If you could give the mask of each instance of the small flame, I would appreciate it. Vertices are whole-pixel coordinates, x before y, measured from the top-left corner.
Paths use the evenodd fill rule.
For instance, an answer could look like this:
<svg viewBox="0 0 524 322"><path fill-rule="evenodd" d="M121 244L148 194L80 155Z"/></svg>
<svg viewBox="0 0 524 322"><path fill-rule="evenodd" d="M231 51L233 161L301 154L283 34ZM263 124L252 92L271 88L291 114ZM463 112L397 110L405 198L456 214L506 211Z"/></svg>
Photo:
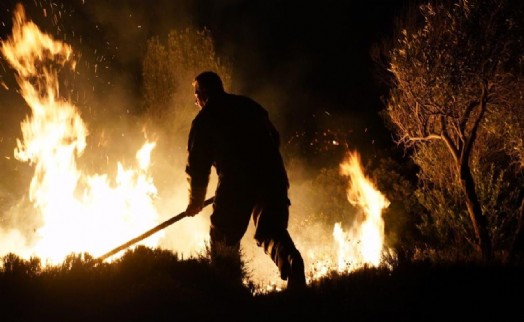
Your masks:
<svg viewBox="0 0 524 322"><path fill-rule="evenodd" d="M303 254L307 265L306 274L308 283L327 277L333 272L349 273L364 267L378 267L382 265L389 268L389 264L385 260L387 255L393 258L395 254L392 250L384 245L384 223L381 212L391 204L384 195L377 189L369 178L364 174L358 152L348 152L345 158L339 165L339 174L348 178L348 186L346 190L347 199L357 210L356 218L351 223L339 222L335 224L332 230L333 239L318 243L319 238L315 238L315 242L305 248ZM313 229L315 236L323 236L327 231L318 227ZM345 231L343 226L351 226Z"/></svg>
<svg viewBox="0 0 524 322"><path fill-rule="evenodd" d="M339 246L338 259L338 271L348 270L348 266L356 268L366 265L378 266L382 259L384 243L384 222L382 218L382 210L388 207L390 203L384 195L373 185L372 181L367 178L363 172L359 154L356 152L349 152L345 160L340 164L340 171L341 175L348 177L350 184L346 192L348 201L353 205L361 209L357 217L357 221L349 232L344 231L341 224L337 223L334 228L333 234Z"/></svg>
<svg viewBox="0 0 524 322"><path fill-rule="evenodd" d="M106 174L87 175L78 169L77 160L86 148L87 127L74 105L61 97L59 91L58 68L69 66L74 71L73 50L69 45L56 40L41 32L33 22L26 20L24 8L18 4L14 13L12 37L2 43L1 52L12 67L16 70L20 93L31 109L32 114L21 123L23 140L17 140L16 159L34 165L34 174L30 187L30 199L43 222L42 226L36 229L37 241L30 256L37 256L55 264L73 252L87 252L96 256L108 250L109 245L118 245L122 242L141 233L145 227L152 227L157 221L158 216L153 201L157 192L148 170L151 152L156 144L152 142L146 142L136 155L138 165L136 169L126 168L118 162L116 180L110 180ZM146 245L155 245L161 234L147 239Z"/></svg>

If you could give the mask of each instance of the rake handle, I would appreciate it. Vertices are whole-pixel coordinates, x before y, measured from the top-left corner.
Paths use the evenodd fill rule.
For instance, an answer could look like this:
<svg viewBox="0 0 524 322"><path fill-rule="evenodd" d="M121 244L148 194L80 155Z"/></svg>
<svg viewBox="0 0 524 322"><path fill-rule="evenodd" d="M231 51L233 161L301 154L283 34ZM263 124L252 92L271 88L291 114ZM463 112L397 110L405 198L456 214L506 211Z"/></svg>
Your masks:
<svg viewBox="0 0 524 322"><path fill-rule="evenodd" d="M148 237L155 233L180 220L187 216L185 211L165 221L151 229L140 235L117 247L103 255L95 259L95 263L100 263L109 257ZM214 196L204 201L203 208L214 202Z"/></svg>

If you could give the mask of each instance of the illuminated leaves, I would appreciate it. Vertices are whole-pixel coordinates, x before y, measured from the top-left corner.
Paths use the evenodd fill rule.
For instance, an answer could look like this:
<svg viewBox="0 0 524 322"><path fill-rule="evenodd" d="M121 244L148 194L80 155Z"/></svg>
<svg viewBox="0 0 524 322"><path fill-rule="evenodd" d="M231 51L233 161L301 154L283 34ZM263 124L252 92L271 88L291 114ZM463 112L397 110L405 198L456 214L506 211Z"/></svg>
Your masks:
<svg viewBox="0 0 524 322"><path fill-rule="evenodd" d="M172 29L164 40L157 36L153 37L148 41L145 56L143 60L143 76L144 104L149 116L155 120L156 124L163 125L169 128L178 128L183 125L187 127L190 122L176 122L178 117L183 120L194 115L197 111L194 105L193 91L191 86L194 76L205 70L214 70L220 75L227 90L231 83L231 69L226 59L219 57L215 50L214 43L210 30L206 29L198 30L191 28L180 29Z"/></svg>
<svg viewBox="0 0 524 322"><path fill-rule="evenodd" d="M497 242L511 230L506 225L503 231L500 227L502 221L490 219L487 227L483 227L484 217L495 218L499 216L517 216L518 200L511 196L521 188L518 182L522 174L524 119L524 84L523 77L524 27L519 19L524 12L523 4L510 1L475 0L469 1L427 3L408 13L400 23L396 38L389 53L389 70L392 75L391 89L387 102L386 118L392 125L398 143L411 150L414 161L421 167L420 177L425 204L433 213L434 224L451 226L462 240L475 245L491 242L481 236L484 229L491 233L490 241ZM490 185L490 178L496 177L500 171L506 171L504 177L510 182L503 187L500 182ZM468 216L476 236L471 238L472 230L459 224ZM490 186L499 186L504 188L501 193L488 190ZM513 204L514 211L509 214L500 209ZM496 170L491 177L484 174L494 166ZM494 197L498 202L499 207L493 207ZM444 215L447 220L439 220L439 215ZM508 174L513 172L514 177L511 181Z"/></svg>

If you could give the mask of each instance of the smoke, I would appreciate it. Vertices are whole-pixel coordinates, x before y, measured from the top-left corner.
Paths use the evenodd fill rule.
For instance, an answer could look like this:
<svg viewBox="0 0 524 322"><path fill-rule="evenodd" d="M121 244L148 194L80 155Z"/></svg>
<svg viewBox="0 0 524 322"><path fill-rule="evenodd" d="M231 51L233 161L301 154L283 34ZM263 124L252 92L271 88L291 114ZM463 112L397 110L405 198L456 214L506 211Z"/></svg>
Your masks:
<svg viewBox="0 0 524 322"><path fill-rule="evenodd" d="M334 100L325 100L324 96L313 98L317 90L309 75L314 70L310 60L300 54L300 48L287 57L267 63L267 55L279 56L276 52L268 53L261 50L262 44L254 44L261 34L252 34L254 26L261 21L234 14L249 2L238 2L241 6L234 10L227 6L204 8L201 3L188 0L159 0L152 2L137 0L121 2L78 0L65 4L48 1L22 1L31 19L49 33L73 45L78 63L74 74L64 76L61 94L78 107L89 130L86 150L78 161L80 167L89 173L104 173L114 178L118 163L131 164L135 159L135 153L147 139L158 143L151 156L153 178L158 191L155 201L161 222L183 211L187 205L188 187L184 171L187 154L185 146L190 123L197 110L180 112L174 108L175 104L167 104L175 122L171 129L157 126L144 110L141 88L141 64L147 40L154 36L165 36L172 29L190 25L208 25L216 37L218 54L235 57L232 91L251 96L267 108L281 135L283 152L291 181L290 194L291 201L289 230L313 275L318 261L336 258L332 225L339 220L350 226L354 212L345 199L345 186L337 174L338 166L348 145L348 135L354 130L356 138L363 134L363 126L356 120L330 112ZM35 215L27 196L33 168L13 158L13 152L20 137L20 124L30 111L18 94L12 70L1 60L0 81L5 85L0 91L0 255L16 249L21 256L31 255L31 247L42 219ZM210 206L195 218L187 218L165 229L158 245L188 257L202 253L208 237ZM276 283L273 287L282 287L276 266L253 239L254 228L251 223L242 242L246 263L256 283ZM2 40L11 33L11 9L15 6L12 1L2 3ZM222 19L234 17L247 27L233 32L234 23L221 24ZM207 196L213 195L217 177L213 172ZM191 98L191 88L182 84L180 89ZM271 33L262 35L270 39Z"/></svg>

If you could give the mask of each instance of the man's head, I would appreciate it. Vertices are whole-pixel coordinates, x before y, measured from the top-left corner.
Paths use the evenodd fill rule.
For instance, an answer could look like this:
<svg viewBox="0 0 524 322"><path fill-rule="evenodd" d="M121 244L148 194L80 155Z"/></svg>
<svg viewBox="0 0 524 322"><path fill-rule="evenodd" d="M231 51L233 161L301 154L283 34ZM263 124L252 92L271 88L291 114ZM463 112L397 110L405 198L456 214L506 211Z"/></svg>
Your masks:
<svg viewBox="0 0 524 322"><path fill-rule="evenodd" d="M205 106L209 100L221 95L224 93L223 83L219 75L214 72L209 71L205 71L195 77L193 83L195 99L195 103L201 108L205 107Z"/></svg>

